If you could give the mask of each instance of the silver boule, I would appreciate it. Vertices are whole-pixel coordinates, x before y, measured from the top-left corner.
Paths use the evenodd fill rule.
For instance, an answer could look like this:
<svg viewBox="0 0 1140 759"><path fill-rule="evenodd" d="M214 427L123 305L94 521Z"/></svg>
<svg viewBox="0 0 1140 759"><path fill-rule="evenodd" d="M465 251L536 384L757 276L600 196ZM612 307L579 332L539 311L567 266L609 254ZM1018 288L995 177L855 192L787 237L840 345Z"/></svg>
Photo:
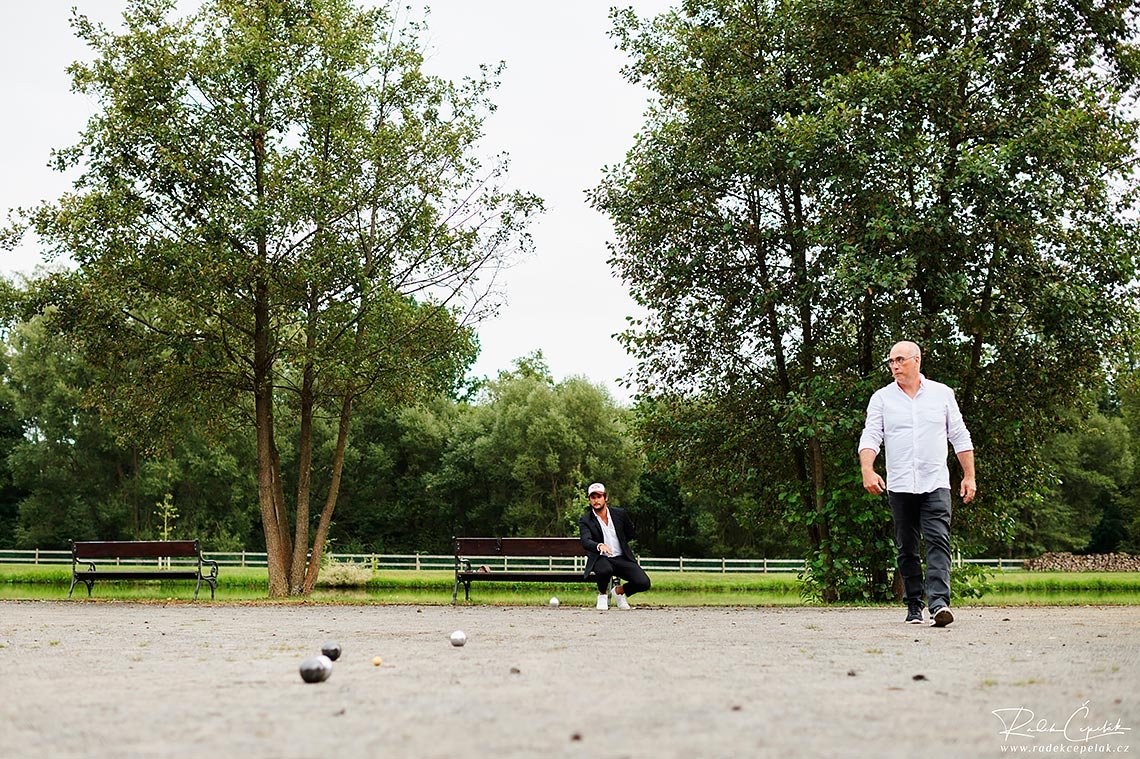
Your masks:
<svg viewBox="0 0 1140 759"><path fill-rule="evenodd" d="M560 603L558 598L556 597L552 597L549 602L550 607L558 607Z"/></svg>
<svg viewBox="0 0 1140 759"><path fill-rule="evenodd" d="M453 646L460 647L464 645L467 641L467 635L461 630L455 630L450 636L450 641Z"/></svg>
<svg viewBox="0 0 1140 759"><path fill-rule="evenodd" d="M322 682L328 679L332 671L332 660L323 654L305 659L300 666L300 673L303 680L308 683L315 683Z"/></svg>

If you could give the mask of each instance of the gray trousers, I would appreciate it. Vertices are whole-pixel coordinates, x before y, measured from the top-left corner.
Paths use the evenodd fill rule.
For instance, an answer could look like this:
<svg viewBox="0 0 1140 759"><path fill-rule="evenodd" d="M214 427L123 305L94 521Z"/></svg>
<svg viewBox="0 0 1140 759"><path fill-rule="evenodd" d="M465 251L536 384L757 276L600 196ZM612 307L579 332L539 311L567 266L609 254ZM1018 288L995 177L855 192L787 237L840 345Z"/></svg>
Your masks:
<svg viewBox="0 0 1140 759"><path fill-rule="evenodd" d="M949 537L951 520L951 501L949 489L943 488L927 493L888 492L888 499L894 522L897 553L897 565L904 584L904 601L922 601L924 591L929 608L948 606L950 601L950 569L951 563ZM924 588L923 571L919 553L919 535L924 539L926 550L926 575Z"/></svg>

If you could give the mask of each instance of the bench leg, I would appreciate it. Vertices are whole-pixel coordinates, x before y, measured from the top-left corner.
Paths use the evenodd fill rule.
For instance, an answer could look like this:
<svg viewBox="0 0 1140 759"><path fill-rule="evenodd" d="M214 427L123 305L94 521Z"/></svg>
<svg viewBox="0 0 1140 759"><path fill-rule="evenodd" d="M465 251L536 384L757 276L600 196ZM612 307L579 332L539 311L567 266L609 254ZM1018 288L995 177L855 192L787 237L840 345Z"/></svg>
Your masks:
<svg viewBox="0 0 1140 759"><path fill-rule="evenodd" d="M460 582L459 578L457 573L453 590L452 606L457 603L457 597L458 589Z"/></svg>
<svg viewBox="0 0 1140 759"><path fill-rule="evenodd" d="M211 592L211 601L215 600L216 584L216 578L209 576L200 576L197 581L194 594L194 599L197 600L201 584L204 582L209 585Z"/></svg>
<svg viewBox="0 0 1140 759"><path fill-rule="evenodd" d="M69 589L68 596L69 600L72 596L73 590L76 584L77 579L73 576Z"/></svg>

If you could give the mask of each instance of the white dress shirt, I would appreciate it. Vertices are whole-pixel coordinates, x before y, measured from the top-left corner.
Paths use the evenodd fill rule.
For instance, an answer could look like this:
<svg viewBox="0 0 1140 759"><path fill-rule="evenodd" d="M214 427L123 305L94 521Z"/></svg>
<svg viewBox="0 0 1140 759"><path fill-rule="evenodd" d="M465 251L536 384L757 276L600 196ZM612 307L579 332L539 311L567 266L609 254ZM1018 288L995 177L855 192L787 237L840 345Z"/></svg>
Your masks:
<svg viewBox="0 0 1140 759"><path fill-rule="evenodd" d="M609 518L608 523L603 521L595 511L594 515L600 526L603 534L603 541L612 551L612 556L618 556L622 554L620 543L616 534L616 530L614 526L614 518L612 513L607 514Z"/></svg>
<svg viewBox="0 0 1140 759"><path fill-rule="evenodd" d="M911 493L927 493L950 486L947 462L948 440L956 453L973 450L970 434L964 423L952 389L943 384L927 379L920 374L919 391L913 399L895 382L877 391L871 398L867 409L865 425L859 444L859 450L869 449L878 452L885 441L887 491Z"/></svg>

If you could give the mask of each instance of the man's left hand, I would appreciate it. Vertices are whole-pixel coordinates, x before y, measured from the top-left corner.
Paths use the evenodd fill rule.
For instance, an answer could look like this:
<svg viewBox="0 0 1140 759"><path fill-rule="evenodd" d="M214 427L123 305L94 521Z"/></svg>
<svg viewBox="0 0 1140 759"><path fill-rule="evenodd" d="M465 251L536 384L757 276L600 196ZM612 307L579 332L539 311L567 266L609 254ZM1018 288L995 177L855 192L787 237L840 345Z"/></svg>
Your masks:
<svg viewBox="0 0 1140 759"><path fill-rule="evenodd" d="M976 485L974 477L963 477L961 484L960 493L963 503L968 503L973 500L976 494Z"/></svg>

